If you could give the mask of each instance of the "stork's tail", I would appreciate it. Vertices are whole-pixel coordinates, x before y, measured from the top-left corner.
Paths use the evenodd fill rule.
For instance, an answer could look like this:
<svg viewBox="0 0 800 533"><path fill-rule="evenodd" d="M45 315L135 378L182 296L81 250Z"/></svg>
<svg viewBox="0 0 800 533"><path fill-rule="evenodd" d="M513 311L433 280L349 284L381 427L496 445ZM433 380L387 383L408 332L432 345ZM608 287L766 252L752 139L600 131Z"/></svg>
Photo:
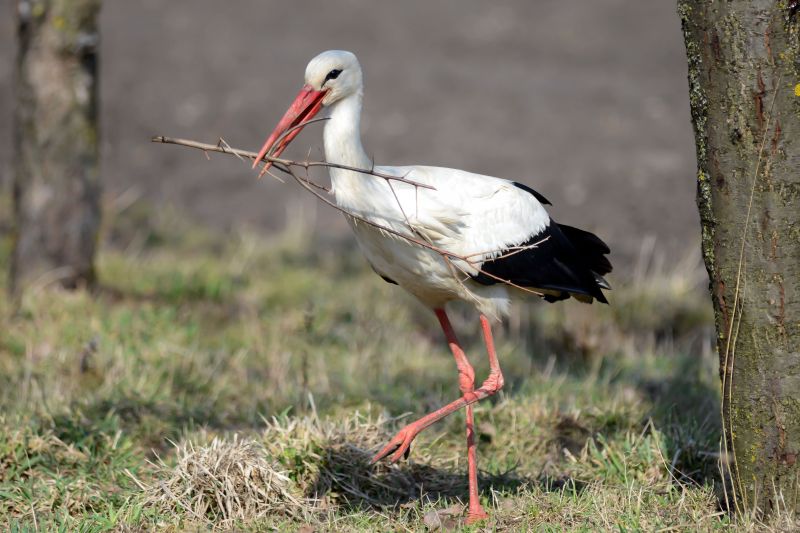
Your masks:
<svg viewBox="0 0 800 533"><path fill-rule="evenodd" d="M613 268L609 260L605 255L610 253L610 249L607 244L594 234L584 230L563 224L557 224L564 235L574 248L583 265L591 271L599 288L608 290L612 289L610 285L604 278L603 275L610 273Z"/></svg>

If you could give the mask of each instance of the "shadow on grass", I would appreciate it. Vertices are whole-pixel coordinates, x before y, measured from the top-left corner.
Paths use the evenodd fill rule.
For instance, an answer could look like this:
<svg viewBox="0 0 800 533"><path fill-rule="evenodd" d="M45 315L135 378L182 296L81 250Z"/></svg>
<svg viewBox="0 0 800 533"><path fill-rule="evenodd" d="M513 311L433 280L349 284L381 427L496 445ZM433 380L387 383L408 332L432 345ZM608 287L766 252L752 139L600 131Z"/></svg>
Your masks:
<svg viewBox="0 0 800 533"><path fill-rule="evenodd" d="M699 318L697 310L689 302L682 314L659 316L655 309L638 319L647 322L648 326L619 333L620 339L628 342L633 353L604 357L604 353L582 348L587 345L578 332L567 330L547 333L534 324L531 343L538 348L532 351L539 365L545 366L545 354L559 353L553 364L556 374L567 375L579 382L600 383L613 388L632 389L644 408L639 420L624 412L618 414L622 419L605 418L600 426L588 427L592 436L599 433L607 437L618 431L634 429L638 425L645 433L650 422L664 436L664 455L671 474L682 483L720 486L719 447L721 433L720 412L720 396L716 367L717 361L713 343L714 333L713 326ZM565 430L567 441L584 442L590 437L584 429L568 426L555 428L560 433ZM659 326L650 328L650 321Z"/></svg>
<svg viewBox="0 0 800 533"><path fill-rule="evenodd" d="M693 482L699 484L718 484L720 480L718 448L721 434L719 389L711 382L702 378L703 362L700 357L683 357L678 362L674 370L662 379L642 379L637 384L640 393L654 405L651 415L654 425L665 434L667 450L674 475L682 482Z"/></svg>
<svg viewBox="0 0 800 533"><path fill-rule="evenodd" d="M370 465L371 453L350 442L339 442L321 450L322 459L316 479L306 496L324 501L331 499L348 511L375 510L392 508L419 501L459 500L466 503L469 499L466 473L410 462L397 465L378 464ZM512 470L496 474L480 473L479 486L483 496L493 498L497 493L513 495L532 487L538 487L546 491L563 491L580 493L586 485L571 478L530 477Z"/></svg>

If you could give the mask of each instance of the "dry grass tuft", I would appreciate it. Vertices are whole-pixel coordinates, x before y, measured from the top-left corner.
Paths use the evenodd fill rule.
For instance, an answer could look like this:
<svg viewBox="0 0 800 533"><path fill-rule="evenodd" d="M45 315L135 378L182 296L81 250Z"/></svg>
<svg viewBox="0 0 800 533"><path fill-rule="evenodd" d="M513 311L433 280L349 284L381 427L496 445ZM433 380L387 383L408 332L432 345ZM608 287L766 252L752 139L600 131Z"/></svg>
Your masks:
<svg viewBox="0 0 800 533"><path fill-rule="evenodd" d="M417 459L423 464L407 461L401 465L369 464L372 454L391 437L394 421L381 416L371 417L356 412L345 418L319 418L315 415L292 418L284 417L270 421L260 440L233 435L230 439L215 437L205 445L197 442L208 439L203 436L175 445L175 461L158 460L151 484L135 480L144 493L144 506L160 515L184 515L191 521L200 521L209 526L227 528L240 524L274 520L277 516L314 522L341 511L377 511L400 508L421 498L430 501L438 501L443 498L462 498L467 494L464 472L430 466L431 458L427 449L419 450Z"/></svg>
<svg viewBox="0 0 800 533"><path fill-rule="evenodd" d="M240 521L255 520L277 514L285 516L298 517L303 516L309 508L309 502L297 493L295 485L285 470L271 458L262 444L252 439L244 439L234 436L231 440L213 439L208 445L202 446L187 442L176 447L177 463L172 467L161 461L158 467L160 480L149 487L142 485L146 493L146 505L162 512L182 514L188 513L197 519L223 527L229 527Z"/></svg>
<svg viewBox="0 0 800 533"><path fill-rule="evenodd" d="M272 455L281 459L285 467L296 474L296 481L308 498L316 502L320 511L337 508L354 509L380 509L395 508L405 503L423 498L437 500L443 497L456 497L464 495L466 487L464 474L451 468L437 468L428 448L423 446L414 447L411 459L394 466L385 462L369 465L372 455L392 437L395 421L382 416L374 418L356 412L344 419L319 419L315 416L277 420L272 420L264 434L264 440Z"/></svg>

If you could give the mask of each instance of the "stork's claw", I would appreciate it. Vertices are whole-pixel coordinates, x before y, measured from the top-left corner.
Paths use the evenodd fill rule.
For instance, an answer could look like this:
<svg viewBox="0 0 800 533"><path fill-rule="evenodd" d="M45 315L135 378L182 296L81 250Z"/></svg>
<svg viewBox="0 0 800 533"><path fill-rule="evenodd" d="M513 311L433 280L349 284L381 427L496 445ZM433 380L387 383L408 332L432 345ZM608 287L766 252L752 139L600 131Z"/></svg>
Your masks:
<svg viewBox="0 0 800 533"><path fill-rule="evenodd" d="M389 463L396 463L402 457L407 459L410 453L410 447L413 440L421 430L416 428L415 424L410 424L398 432L371 460L369 464L373 464L389 456Z"/></svg>
<svg viewBox="0 0 800 533"><path fill-rule="evenodd" d="M471 525L487 519L490 517L479 505L476 510L470 509L468 512L465 522L466 525Z"/></svg>

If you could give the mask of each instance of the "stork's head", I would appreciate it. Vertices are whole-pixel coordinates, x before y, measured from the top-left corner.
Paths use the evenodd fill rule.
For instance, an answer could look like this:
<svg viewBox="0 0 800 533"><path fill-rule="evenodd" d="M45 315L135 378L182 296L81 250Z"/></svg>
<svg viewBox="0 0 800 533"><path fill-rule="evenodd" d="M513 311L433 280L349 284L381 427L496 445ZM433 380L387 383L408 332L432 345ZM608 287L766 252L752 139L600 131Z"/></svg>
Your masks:
<svg viewBox="0 0 800 533"><path fill-rule="evenodd" d="M267 139L253 165L254 169L267 153L277 158L302 129L304 124L313 118L320 110L322 106L329 106L350 96L360 94L362 90L362 74L360 65L355 55L349 51L331 50L322 53L313 58L306 67L305 76L305 84L273 132ZM266 162L262 174L270 167L272 163Z"/></svg>
<svg viewBox="0 0 800 533"><path fill-rule="evenodd" d="M305 84L317 91L325 92L322 102L324 106L328 106L353 94L361 92L362 88L362 73L360 65L355 55L349 51L331 50L322 53L312 59L306 68L305 75Z"/></svg>

